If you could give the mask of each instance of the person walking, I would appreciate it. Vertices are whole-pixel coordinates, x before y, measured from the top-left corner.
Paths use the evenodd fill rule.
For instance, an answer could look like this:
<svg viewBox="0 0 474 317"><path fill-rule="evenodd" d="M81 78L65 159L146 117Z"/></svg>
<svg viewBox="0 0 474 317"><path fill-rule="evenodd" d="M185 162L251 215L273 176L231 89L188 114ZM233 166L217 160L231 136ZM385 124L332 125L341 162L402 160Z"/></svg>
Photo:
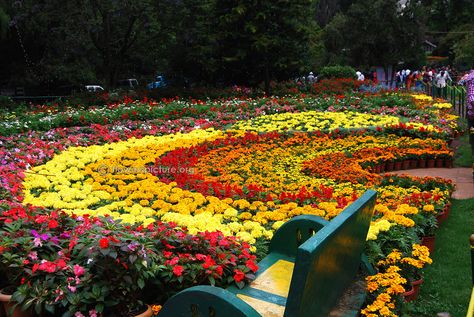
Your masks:
<svg viewBox="0 0 474 317"><path fill-rule="evenodd" d="M448 79L449 77L450 79L449 74L447 74L445 70L442 70L436 75L435 80L435 85L437 89L437 94L435 94L439 97L443 97L446 98L446 88Z"/></svg>
<svg viewBox="0 0 474 317"><path fill-rule="evenodd" d="M469 138L471 146L472 152L473 157L474 155L474 100L474 69L472 69L469 74L463 77L462 81L466 84L467 100L467 115L469 134Z"/></svg>
<svg viewBox="0 0 474 317"><path fill-rule="evenodd" d="M310 72L307 78L307 80L309 84L313 84L316 80L316 78L313 73L314 72Z"/></svg>

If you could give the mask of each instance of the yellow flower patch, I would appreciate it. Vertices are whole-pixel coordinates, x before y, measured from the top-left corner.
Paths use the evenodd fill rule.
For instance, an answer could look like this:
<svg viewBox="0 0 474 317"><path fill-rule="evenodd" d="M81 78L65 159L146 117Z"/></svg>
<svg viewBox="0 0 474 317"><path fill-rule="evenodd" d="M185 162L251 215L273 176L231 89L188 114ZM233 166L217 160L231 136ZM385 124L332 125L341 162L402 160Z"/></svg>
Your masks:
<svg viewBox="0 0 474 317"><path fill-rule="evenodd" d="M234 124L232 130L239 130L263 132L278 131L305 131L309 132L322 130L349 129L397 124L400 122L398 117L386 115L378 115L366 114L348 111L342 112L330 112L309 111L298 113L283 113L260 116L252 120L240 121Z"/></svg>

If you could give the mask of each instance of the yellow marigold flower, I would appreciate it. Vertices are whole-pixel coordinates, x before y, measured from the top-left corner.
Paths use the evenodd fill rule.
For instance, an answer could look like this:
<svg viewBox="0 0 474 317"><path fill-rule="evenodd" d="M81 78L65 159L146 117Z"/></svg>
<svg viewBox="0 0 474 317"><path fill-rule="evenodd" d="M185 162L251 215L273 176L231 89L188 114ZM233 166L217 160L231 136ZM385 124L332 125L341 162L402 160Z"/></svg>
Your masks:
<svg viewBox="0 0 474 317"><path fill-rule="evenodd" d="M424 205L423 207L423 211L426 212L434 212L435 209L433 205L429 204L428 205Z"/></svg>

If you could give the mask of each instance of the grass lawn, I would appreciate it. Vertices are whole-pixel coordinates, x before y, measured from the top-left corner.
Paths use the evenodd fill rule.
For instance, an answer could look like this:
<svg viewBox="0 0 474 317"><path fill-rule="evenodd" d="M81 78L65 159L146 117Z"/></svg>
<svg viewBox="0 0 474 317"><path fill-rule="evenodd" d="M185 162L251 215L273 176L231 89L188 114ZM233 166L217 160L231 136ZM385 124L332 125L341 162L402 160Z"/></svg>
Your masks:
<svg viewBox="0 0 474 317"><path fill-rule="evenodd" d="M459 146L457 149L454 162L455 167L471 167L473 163L473 159L471 146L469 143L469 135L470 134L466 133L457 140L459 142Z"/></svg>
<svg viewBox="0 0 474 317"><path fill-rule="evenodd" d="M439 227L436 236L435 251L432 256L433 260L433 264L424 270L424 282L422 286L419 298L415 301L409 304L409 311L407 316L428 316L433 317L439 312L448 312L454 317L464 317L466 314L472 288L470 250L469 237L474 231L474 199L468 199L464 200L453 200L451 212L448 219Z"/></svg>

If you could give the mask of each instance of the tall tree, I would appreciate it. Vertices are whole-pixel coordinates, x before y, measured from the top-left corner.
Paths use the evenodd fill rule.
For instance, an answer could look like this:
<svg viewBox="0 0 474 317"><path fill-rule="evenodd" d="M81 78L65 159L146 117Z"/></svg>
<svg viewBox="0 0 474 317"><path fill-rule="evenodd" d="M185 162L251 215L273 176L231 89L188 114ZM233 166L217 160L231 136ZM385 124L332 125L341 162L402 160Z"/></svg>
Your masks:
<svg viewBox="0 0 474 317"><path fill-rule="evenodd" d="M147 46L145 31L158 27L152 0L130 1L98 0L77 0L73 1L47 0L39 2L31 0L24 0L16 4L12 4L13 19L14 25L23 38L25 50L34 53L30 54L31 65L27 65L40 81L57 81L80 82L85 80L102 79L108 85L113 86L118 76L138 46Z"/></svg>
<svg viewBox="0 0 474 317"><path fill-rule="evenodd" d="M422 55L421 46L423 39L423 21L419 19L420 8L417 2L408 1L406 7L401 7L398 0L358 0L352 5L344 16L340 16L331 23L328 30L332 33L326 35L326 46L335 54L345 54L350 60L352 65L359 67L382 66L387 70L389 66L395 67L399 62L413 62L413 56L418 57ZM338 39L334 34L340 34Z"/></svg>
<svg viewBox="0 0 474 317"><path fill-rule="evenodd" d="M274 1L264 0L245 0L241 1L229 0L217 0L217 14L219 18L219 47L224 69L229 73L234 74L229 79L239 82L246 81L254 82L264 81L266 93L270 93L270 80L275 79L285 79L302 71L308 64L310 60L312 34L318 29L314 19L315 2L310 0L278 0Z"/></svg>

